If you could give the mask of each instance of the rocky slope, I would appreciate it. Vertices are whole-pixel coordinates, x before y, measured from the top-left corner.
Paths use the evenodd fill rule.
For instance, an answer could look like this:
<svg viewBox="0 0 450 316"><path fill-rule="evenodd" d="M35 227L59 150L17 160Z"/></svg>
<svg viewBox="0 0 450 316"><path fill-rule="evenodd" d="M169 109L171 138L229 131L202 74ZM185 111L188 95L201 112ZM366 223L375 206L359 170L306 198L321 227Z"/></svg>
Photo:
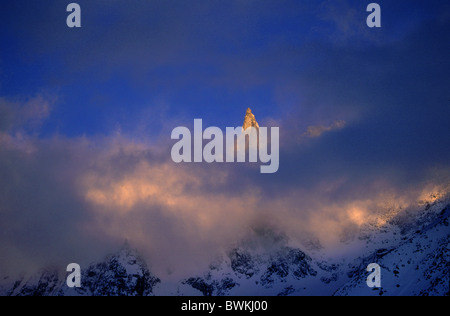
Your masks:
<svg viewBox="0 0 450 316"><path fill-rule="evenodd" d="M288 238L269 230L263 230L255 233L251 240L243 241L215 263L211 264L209 270L202 275L183 280L177 294L183 293L190 286L203 295L352 295L449 295L450 258L449 254L450 242L449 220L450 214L450 199L444 197L431 203L426 203L418 209L404 210L394 216L385 213L387 220L383 225L369 223L354 235L343 240L347 247L357 249L356 255L330 258L321 250L311 250L309 255L300 249L288 246ZM365 270L370 263L377 263L381 268L381 288L368 288L366 281L370 273Z"/></svg>
<svg viewBox="0 0 450 316"><path fill-rule="evenodd" d="M13 296L146 296L153 295L153 288L161 281L152 275L147 266L136 251L125 245L119 252L106 258L104 262L92 264L86 269L81 271L82 286L79 288L69 288L66 284L65 276L61 277L56 270L51 270L47 269L38 274L28 278L22 277L12 283L10 282L3 286L3 291L0 295ZM7 277L3 281L9 281Z"/></svg>
<svg viewBox="0 0 450 316"><path fill-rule="evenodd" d="M439 212L425 212L412 223L405 222L396 227L401 230L397 235L401 236L397 244L388 242L385 247L379 249L368 256L357 258L358 265L352 266L348 274L351 280L336 291L334 295L405 295L409 296L438 295L449 295L450 273L450 232L449 228L450 206L448 204L440 208ZM364 268L371 262L379 263L381 270L381 288L375 288L368 292L365 282L368 275Z"/></svg>
<svg viewBox="0 0 450 316"><path fill-rule="evenodd" d="M329 257L327 251L317 246L300 248L291 245L286 235L267 228L256 229L245 239L235 244L202 273L184 278L175 283L167 282L153 275L138 253L126 245L117 253L108 257L102 262L92 264L86 269L82 269L82 288L67 288L65 276L59 276L56 270L47 269L33 276L14 279L3 276L0 288L0 295L25 296L77 295L100 296L194 295L218 296L227 295L353 295L449 295L450 262L449 257L450 232L449 228L450 202L449 197L442 197L432 202L426 203L415 209L407 210L387 216L383 224L368 223L357 232L343 237L343 243L345 247L356 249L353 254L339 257ZM370 273L365 270L369 263L378 263L381 268L381 288L369 288L366 284L366 279Z"/></svg>

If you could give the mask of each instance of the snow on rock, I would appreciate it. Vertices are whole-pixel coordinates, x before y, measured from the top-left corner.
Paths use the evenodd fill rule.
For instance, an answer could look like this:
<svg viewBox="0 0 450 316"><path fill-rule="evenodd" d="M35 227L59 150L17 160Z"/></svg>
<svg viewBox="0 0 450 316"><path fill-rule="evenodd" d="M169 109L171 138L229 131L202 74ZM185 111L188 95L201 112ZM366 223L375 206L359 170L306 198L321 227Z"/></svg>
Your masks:
<svg viewBox="0 0 450 316"><path fill-rule="evenodd" d="M152 275L144 261L140 257L138 253L125 245L118 253L108 256L105 261L98 263L92 264L86 269L82 269L81 274L82 286L79 288L70 288L66 285L66 281L65 277L60 277L56 270L44 270L30 277L22 277L12 283L10 281L0 289L0 295L7 296L144 296L153 295L153 288L161 281Z"/></svg>
<svg viewBox="0 0 450 316"><path fill-rule="evenodd" d="M82 271L82 286L78 288L67 288L65 277L60 277L54 269L44 269L34 275L15 279L5 276L0 277L0 295L23 296L48 296L63 295L104 296L193 295L215 296L230 295L236 296L245 295L342 295L346 296L367 295L449 295L450 262L449 245L450 198L445 196L411 209L395 212L379 223L365 225L350 237L346 238L342 246L352 248L351 252L332 257L326 249L318 246L301 249L292 245L284 234L268 228L253 229L247 238L233 245L199 274L188 276L178 281L165 282L151 273L146 263L137 252L126 245L115 254L108 256L104 261L92 264ZM381 288L369 288L365 281L370 273L366 269L370 263L377 263L381 268Z"/></svg>

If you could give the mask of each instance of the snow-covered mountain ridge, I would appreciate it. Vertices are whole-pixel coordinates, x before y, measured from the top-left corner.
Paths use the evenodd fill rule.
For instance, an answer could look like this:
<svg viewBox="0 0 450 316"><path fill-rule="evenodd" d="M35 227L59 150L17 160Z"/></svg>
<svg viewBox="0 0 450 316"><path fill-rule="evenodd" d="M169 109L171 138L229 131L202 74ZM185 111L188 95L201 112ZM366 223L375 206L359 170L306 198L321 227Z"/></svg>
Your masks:
<svg viewBox="0 0 450 316"><path fill-rule="evenodd" d="M449 252L450 236L449 229L450 201L447 196L422 205L417 210L411 211L405 210L388 218L381 224L367 224L358 231L343 238L343 245L354 250L350 255L330 257L324 249L305 247L305 249L292 246L285 234L266 228L255 229L248 238L236 243L220 257L210 264L207 270L197 275L188 276L176 282L165 282L163 277L155 276L137 251L125 246L117 253L109 256L102 262L92 264L86 269L82 270L82 286L78 288L67 288L66 279L58 275L57 271L46 269L32 276L13 279L6 277L1 277L0 295L43 295L56 296L63 295L112 296L121 295L138 296L161 295L231 295L235 296L256 295L428 295L448 296L450 268ZM369 288L366 283L366 279L370 273L365 270L370 263L377 263L381 268L381 288Z"/></svg>

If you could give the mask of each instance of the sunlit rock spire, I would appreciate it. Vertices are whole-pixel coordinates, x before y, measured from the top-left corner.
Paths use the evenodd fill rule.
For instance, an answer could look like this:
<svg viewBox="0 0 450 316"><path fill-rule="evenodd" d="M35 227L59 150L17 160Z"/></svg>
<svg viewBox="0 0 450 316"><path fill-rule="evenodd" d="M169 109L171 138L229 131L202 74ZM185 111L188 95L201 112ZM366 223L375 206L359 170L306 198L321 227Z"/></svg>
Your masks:
<svg viewBox="0 0 450 316"><path fill-rule="evenodd" d="M254 127L258 129L259 129L259 126L257 122L253 113L252 113L250 108L248 108L246 112L246 113L243 125L243 129L245 130L249 127Z"/></svg>

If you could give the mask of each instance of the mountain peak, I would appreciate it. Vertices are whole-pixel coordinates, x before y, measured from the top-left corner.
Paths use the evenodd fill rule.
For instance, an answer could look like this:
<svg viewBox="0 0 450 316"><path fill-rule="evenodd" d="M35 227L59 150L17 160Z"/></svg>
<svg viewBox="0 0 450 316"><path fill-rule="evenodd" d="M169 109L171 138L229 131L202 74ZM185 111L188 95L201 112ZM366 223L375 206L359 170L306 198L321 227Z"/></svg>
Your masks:
<svg viewBox="0 0 450 316"><path fill-rule="evenodd" d="M250 127L252 127L259 128L259 124L257 122L255 117L250 108L247 108L245 118L244 117L243 129L245 130Z"/></svg>

